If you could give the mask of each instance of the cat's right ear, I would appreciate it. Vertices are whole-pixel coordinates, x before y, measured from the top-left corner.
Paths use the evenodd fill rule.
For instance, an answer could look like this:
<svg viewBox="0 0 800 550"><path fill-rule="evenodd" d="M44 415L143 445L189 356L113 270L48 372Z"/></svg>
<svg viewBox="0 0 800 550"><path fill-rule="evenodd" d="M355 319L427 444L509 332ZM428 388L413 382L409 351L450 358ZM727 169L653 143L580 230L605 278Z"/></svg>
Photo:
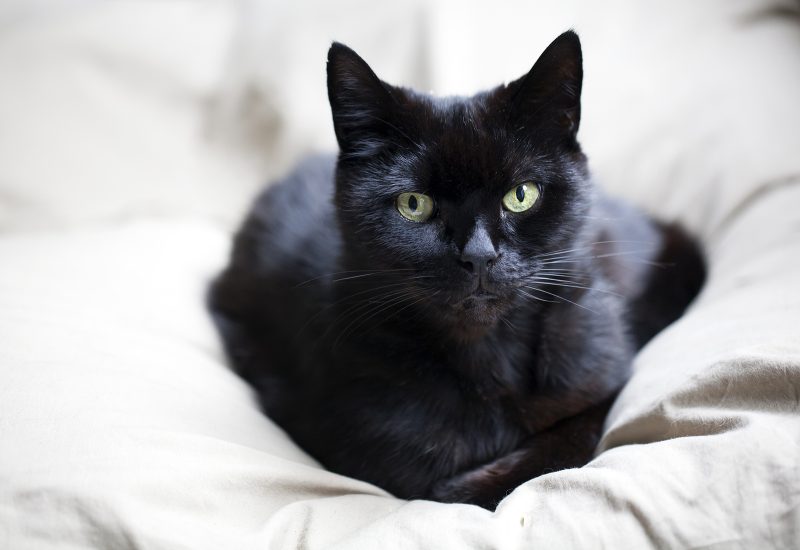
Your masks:
<svg viewBox="0 0 800 550"><path fill-rule="evenodd" d="M573 31L567 31L559 36L546 48L527 75L508 85L506 90L512 92L511 111L515 126L537 134L540 138L545 135L577 147L576 136L580 121L580 99L583 75L581 43L577 34Z"/></svg>
<svg viewBox="0 0 800 550"><path fill-rule="evenodd" d="M392 94L391 88L377 77L367 63L350 48L338 42L334 42L328 52L327 69L328 94L331 107L336 138L342 151L353 156L368 156L374 153L385 144L393 125L392 120L397 104Z"/></svg>

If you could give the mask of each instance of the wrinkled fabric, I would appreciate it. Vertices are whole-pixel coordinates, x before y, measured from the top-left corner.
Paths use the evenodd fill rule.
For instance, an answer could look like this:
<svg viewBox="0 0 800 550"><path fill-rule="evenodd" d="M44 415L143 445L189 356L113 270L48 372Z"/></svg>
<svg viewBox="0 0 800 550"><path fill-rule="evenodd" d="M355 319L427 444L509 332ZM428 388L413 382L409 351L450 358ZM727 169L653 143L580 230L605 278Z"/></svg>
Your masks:
<svg viewBox="0 0 800 550"><path fill-rule="evenodd" d="M507 2L483 9L476 4L406 1L382 13L353 0L332 6L248 1L68 2L10 0L0 10L0 528L0 548L14 549L487 548L797 548L800 543L800 126L800 17L791 15L796 2L758 0L691 2ZM633 377L613 407L597 457L586 467L546 475L518 487L493 513L473 506L398 500L377 487L325 471L260 412L251 390L229 370L203 305L206 285L226 261L232 229L264 175L276 175L307 150L334 147L323 81L325 49L332 38L353 45L386 80L444 93L467 93L524 74L550 39L572 25L582 35L586 68L581 138L599 183L665 219L679 219L700 238L709 260L708 284L686 315L648 344L636 358Z"/></svg>

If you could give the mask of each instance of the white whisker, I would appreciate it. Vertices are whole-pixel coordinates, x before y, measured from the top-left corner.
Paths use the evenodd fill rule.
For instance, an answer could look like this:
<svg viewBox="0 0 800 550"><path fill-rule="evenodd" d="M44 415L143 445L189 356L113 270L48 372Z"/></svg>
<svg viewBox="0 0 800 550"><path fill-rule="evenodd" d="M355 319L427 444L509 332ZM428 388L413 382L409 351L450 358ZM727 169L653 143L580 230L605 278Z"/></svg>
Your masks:
<svg viewBox="0 0 800 550"><path fill-rule="evenodd" d="M376 270L353 270L327 273L307 280L297 284L296 288L318 280L350 273L360 273L360 276L368 276L389 273L393 273L409 271L414 271L414 268L402 268L398 269Z"/></svg>
<svg viewBox="0 0 800 550"><path fill-rule="evenodd" d="M547 300L530 294L521 289L517 289L518 292L527 297L533 299L543 302L548 303L556 303L555 301L551 300Z"/></svg>
<svg viewBox="0 0 800 550"><path fill-rule="evenodd" d="M535 287L526 287L527 289L535 291L544 293L562 300L588 311L596 314L596 312L589 308L572 301L557 294L549 292L539 288Z"/></svg>
<svg viewBox="0 0 800 550"><path fill-rule="evenodd" d="M583 286L578 284L566 284L562 282L558 281L549 280L553 282L545 282L546 285L551 286L556 286L568 288L573 288L586 290L595 291L623 298L623 296L615 292L600 288ZM548 281L548 279L540 278L536 280Z"/></svg>

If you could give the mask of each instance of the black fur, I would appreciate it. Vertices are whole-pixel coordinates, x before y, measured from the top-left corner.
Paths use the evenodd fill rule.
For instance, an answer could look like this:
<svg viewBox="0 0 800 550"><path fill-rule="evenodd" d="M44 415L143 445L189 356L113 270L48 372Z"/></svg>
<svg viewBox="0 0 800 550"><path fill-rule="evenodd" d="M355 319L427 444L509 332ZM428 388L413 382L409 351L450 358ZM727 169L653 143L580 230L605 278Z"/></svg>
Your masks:
<svg viewBox="0 0 800 550"><path fill-rule="evenodd" d="M370 481L401 497L477 503L490 508L518 484L546 472L585 464L593 455L608 406L627 379L634 350L681 313L702 285L704 269L697 247L679 228L655 223L633 208L608 198L593 186L576 135L580 119L581 51L577 35L569 31L556 39L524 78L473 97L436 99L383 83L356 53L339 43L331 47L328 60L328 90L340 152L338 159L315 156L261 194L237 235L230 264L213 285L209 303L235 369L258 390L265 411L304 448L332 471ZM436 199L436 211L429 221L417 224L402 217L395 207L398 193L422 192ZM530 211L515 213L501 208L503 194L521 182L534 182L541 193Z"/></svg>

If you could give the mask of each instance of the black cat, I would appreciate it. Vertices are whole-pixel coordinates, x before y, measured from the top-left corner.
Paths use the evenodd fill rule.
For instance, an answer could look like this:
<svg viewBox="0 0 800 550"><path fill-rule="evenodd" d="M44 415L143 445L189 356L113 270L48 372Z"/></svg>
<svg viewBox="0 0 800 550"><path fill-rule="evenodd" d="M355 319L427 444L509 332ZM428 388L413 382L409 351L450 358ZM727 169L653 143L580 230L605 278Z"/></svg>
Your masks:
<svg viewBox="0 0 800 550"><path fill-rule="evenodd" d="M213 285L208 302L235 369L258 390L265 412L329 470L373 482L400 497L474 503L490 508L519 484L544 473L585 464L593 455L608 407L627 378L634 351L683 312L704 281L704 265L697 246L679 227L657 223L630 207L607 198L593 186L577 140L583 62L578 35L569 31L555 39L524 78L472 97L434 98L383 83L354 51L334 43L328 57L328 88L340 157L310 159L260 196L236 237L230 264Z"/></svg>

